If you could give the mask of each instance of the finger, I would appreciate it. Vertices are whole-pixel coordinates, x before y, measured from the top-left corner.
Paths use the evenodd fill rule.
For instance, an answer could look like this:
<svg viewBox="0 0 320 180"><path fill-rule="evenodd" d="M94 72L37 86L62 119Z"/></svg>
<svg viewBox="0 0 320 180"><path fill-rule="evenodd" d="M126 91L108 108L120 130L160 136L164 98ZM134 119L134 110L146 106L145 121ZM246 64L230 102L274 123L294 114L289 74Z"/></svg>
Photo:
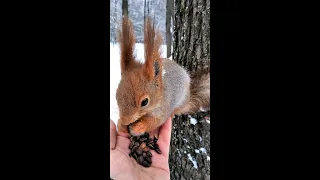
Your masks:
<svg viewBox="0 0 320 180"><path fill-rule="evenodd" d="M117 132L115 124L111 119L110 121L110 149L113 149L111 150L115 149L116 144L117 140Z"/></svg>
<svg viewBox="0 0 320 180"><path fill-rule="evenodd" d="M117 140L116 149L119 150L123 151L124 153L128 155L130 152L129 146L130 144L130 139L120 136L117 136Z"/></svg>
<svg viewBox="0 0 320 180"><path fill-rule="evenodd" d="M161 147L162 152L164 155L168 155L169 151L170 142L171 138L172 124L172 118L169 118L161 127L159 133L159 138L158 142L160 149Z"/></svg>
<svg viewBox="0 0 320 180"><path fill-rule="evenodd" d="M118 132L118 136L123 136L121 137L129 138L129 134L127 133L122 132Z"/></svg>

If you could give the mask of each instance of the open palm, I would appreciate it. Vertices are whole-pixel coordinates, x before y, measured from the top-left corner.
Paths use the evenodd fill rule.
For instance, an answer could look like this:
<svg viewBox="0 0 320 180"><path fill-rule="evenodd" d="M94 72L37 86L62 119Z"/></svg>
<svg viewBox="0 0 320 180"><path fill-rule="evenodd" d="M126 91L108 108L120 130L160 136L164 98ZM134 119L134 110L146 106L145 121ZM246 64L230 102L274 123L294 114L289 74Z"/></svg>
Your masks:
<svg viewBox="0 0 320 180"><path fill-rule="evenodd" d="M151 166L147 168L142 166L137 163L135 159L129 156L130 151L128 147L130 143L129 134L122 133L117 131L114 122L110 119L110 172L111 178L115 180L146 179L163 180L170 179L170 173L168 161L169 155L169 150L171 134L172 123L172 119L170 117L161 128L160 127L158 144L163 154L158 154L153 150L149 151L152 153L152 162Z"/></svg>

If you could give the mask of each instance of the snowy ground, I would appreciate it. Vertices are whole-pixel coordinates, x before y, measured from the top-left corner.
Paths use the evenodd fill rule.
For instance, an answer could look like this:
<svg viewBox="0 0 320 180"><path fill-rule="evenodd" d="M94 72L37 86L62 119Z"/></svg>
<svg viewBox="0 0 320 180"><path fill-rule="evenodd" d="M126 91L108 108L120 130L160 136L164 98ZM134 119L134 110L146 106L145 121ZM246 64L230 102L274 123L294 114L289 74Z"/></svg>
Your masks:
<svg viewBox="0 0 320 180"><path fill-rule="evenodd" d="M119 48L118 44L114 44L110 43L110 93L110 119L114 121L116 125L119 118L119 115L118 108L115 96L117 88L121 78L120 71L119 52ZM144 48L143 44L137 42L135 47L137 60L144 62ZM162 57L166 57L166 45L162 45Z"/></svg>

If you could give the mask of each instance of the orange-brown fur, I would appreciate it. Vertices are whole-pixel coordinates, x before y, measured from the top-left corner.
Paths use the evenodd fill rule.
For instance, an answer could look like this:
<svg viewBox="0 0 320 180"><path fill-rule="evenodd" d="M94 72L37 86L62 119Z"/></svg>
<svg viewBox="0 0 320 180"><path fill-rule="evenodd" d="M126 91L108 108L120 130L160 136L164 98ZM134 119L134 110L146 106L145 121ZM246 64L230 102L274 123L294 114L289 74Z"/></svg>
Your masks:
<svg viewBox="0 0 320 180"><path fill-rule="evenodd" d="M134 61L134 48L135 42L134 31L132 23L128 18L123 18L122 25L122 31L118 31L117 37L118 43L119 41L121 51L120 56L121 61L120 62L121 71L125 71L134 66L138 64Z"/></svg>
<svg viewBox="0 0 320 180"><path fill-rule="evenodd" d="M118 121L118 130L122 132L126 132L130 131L131 134L136 135L153 131L163 124L169 116L173 117L176 114L195 112L201 107L208 109L210 104L210 81L210 77L208 72L193 76L191 80L187 72L182 68L171 60L161 59L161 53L160 48L162 41L160 32L155 30L149 18L146 20L144 29L145 57L145 63L143 64L136 61L134 54L134 50L135 40L133 28L131 21L126 17L123 18L122 29L118 33L118 40L120 44L121 78L117 91L116 96L120 114L120 118ZM140 103L146 98L150 99L148 105L143 108ZM164 75L164 66L170 74ZM158 71L155 70L155 61L158 65Z"/></svg>
<svg viewBox="0 0 320 180"><path fill-rule="evenodd" d="M132 23L127 17L123 17L122 30L118 32L118 40L120 44L121 77L121 79L116 96L120 113L120 118L118 122L118 127L119 131L128 132L127 127L129 124L134 122L139 119L141 119L142 123L137 123L131 128L135 130L138 128L147 131L151 131L157 124L157 120L153 117L149 116L145 116L149 111L161 105L161 97L163 92L162 87L162 80L161 76L162 70L162 62L160 58L160 48L162 41L159 31L155 32L152 26L149 18L147 19L144 34L145 32L145 65L135 61L134 50L134 46L135 40ZM140 104L144 97L152 97L147 107L143 108L140 108ZM159 75L155 77L154 64L156 60L159 65Z"/></svg>

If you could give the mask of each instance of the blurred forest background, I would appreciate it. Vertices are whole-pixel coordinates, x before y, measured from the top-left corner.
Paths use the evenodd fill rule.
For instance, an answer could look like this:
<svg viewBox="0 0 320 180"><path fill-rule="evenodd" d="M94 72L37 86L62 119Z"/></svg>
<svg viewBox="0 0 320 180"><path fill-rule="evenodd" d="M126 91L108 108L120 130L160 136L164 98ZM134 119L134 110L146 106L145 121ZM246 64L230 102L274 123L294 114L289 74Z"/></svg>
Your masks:
<svg viewBox="0 0 320 180"><path fill-rule="evenodd" d="M132 20L134 27L136 39L136 43L143 43L144 36L143 33L144 20L146 16L150 16L153 20L154 25L159 28L163 38L163 43L171 47L173 39L172 35L173 29L173 0L110 0L110 39L111 43L116 44L116 31L120 24L122 16L126 13L131 20ZM171 48L167 50L167 57L170 57L172 52Z"/></svg>

